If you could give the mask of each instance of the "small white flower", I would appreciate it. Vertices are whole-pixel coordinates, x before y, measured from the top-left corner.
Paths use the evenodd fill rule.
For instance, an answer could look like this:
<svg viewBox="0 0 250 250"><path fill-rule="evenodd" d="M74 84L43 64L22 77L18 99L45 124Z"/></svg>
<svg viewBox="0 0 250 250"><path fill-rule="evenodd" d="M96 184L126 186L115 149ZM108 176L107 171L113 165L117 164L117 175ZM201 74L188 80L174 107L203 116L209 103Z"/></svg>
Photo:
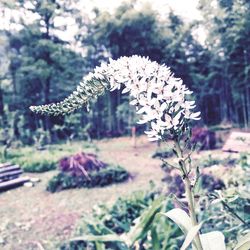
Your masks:
<svg viewBox="0 0 250 250"><path fill-rule="evenodd" d="M195 108L195 101L189 101L186 97L193 93L185 86L180 78L175 78L170 69L164 65L160 65L156 62L152 62L148 58L137 56L133 56L131 57L122 57L117 60L110 59L109 65L104 63L99 67L96 68L95 71L84 78L85 81L90 81L94 78L102 80L108 80L111 92L112 90L119 89L123 84L124 88L121 93L129 93L134 99L129 103L138 107L137 113L141 115L141 118L138 123L142 124L150 122L151 129L145 132L148 136L150 140L157 140L161 139L165 132L170 129L177 131L181 129L185 121L190 120L200 120L200 112L192 112L191 110Z"/></svg>

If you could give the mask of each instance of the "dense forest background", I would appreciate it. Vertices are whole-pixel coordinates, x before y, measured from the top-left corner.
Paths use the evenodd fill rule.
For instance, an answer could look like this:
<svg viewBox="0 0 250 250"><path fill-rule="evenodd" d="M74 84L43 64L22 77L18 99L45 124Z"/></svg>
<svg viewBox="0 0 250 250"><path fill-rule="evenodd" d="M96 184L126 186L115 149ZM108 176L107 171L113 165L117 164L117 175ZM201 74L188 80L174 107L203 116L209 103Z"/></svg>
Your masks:
<svg viewBox="0 0 250 250"><path fill-rule="evenodd" d="M120 6L111 13L97 8L87 14L79 8L76 0L26 0L8 1L2 0L0 4L1 18L5 18L11 12L17 14L9 20L9 28L0 30L0 124L1 142L7 144L13 141L18 141L25 144L30 144L45 140L49 142L61 139L81 139L98 138L128 134L133 126L137 126L133 108L129 104L128 97L122 96L120 91L108 92L97 100L93 100L92 107L89 112L81 110L69 116L63 117L46 117L34 115L29 109L29 105L37 105L61 100L71 92L81 80L83 76L89 72L96 66L110 58L116 59L122 56L129 56L135 54L145 56L160 63L168 65L177 76L182 78L187 86L195 92L198 106L202 113L202 119L201 126L210 126L220 124L227 124L240 127L249 127L250 121L250 2L246 0L220 0L214 1L200 0L199 7L202 17L201 21L186 22L172 10L164 14L160 11L155 10L150 4L139 1L131 1L121 2ZM72 27L78 29L71 41L66 41L62 38ZM200 29L206 30L206 39L204 43L200 43L196 36ZM65 24L59 25L57 20L70 20Z"/></svg>

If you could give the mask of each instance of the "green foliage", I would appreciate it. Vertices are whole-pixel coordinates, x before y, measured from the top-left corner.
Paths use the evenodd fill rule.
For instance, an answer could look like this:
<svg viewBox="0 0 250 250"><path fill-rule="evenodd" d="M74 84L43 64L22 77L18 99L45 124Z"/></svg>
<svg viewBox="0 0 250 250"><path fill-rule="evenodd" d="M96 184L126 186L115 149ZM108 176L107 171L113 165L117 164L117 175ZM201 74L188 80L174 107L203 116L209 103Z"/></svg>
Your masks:
<svg viewBox="0 0 250 250"><path fill-rule="evenodd" d="M15 149L11 148L5 158L2 153L0 158L0 162L10 162L13 164L17 164L26 172L43 172L56 169L59 160L66 155L71 154L77 152L81 148L86 151L86 149L92 147L92 145L87 143L76 143L72 144L60 144L52 145L42 150L38 150L33 147L20 147Z"/></svg>
<svg viewBox="0 0 250 250"><path fill-rule="evenodd" d="M109 167L102 168L98 171L92 171L88 173L88 177L84 176L73 176L69 174L62 172L52 178L49 182L47 188L48 191L53 192L60 191L65 189L76 188L80 188L84 187L88 188L97 187L101 187L116 183L124 182L125 181L129 178L129 174L126 170L119 166L107 166Z"/></svg>
<svg viewBox="0 0 250 250"><path fill-rule="evenodd" d="M158 148L154 154L153 153L152 158L161 158L159 159L166 158L170 158L174 156L174 153L172 149L168 148Z"/></svg>
<svg viewBox="0 0 250 250"><path fill-rule="evenodd" d="M58 100L58 98L64 98L69 92L73 90L74 84L78 83L84 74L84 60L80 54L70 49L66 42L59 38L56 34L63 31L62 26L58 27L55 23L56 18L66 17L70 15L73 8L71 4L66 6L66 2L62 2L49 0L43 1L28 1L14 1L12 6L4 5L5 9L14 9L19 12L16 19L20 28L18 30L12 30L7 34L8 40L8 65L8 86L3 88L0 84L0 97L2 92L4 97L4 115L8 117L8 122L13 130L13 135L15 139L21 140L26 144L30 144L34 142L32 134L38 129L43 129L52 137L51 128L56 124L62 124L63 118L54 119L35 116L27 108L33 104L38 105L45 102ZM13 120L14 125L12 127L12 122L8 114L9 111L18 115ZM19 20L22 15L29 16L25 19ZM32 24L27 19L33 19ZM14 22L11 18L10 22Z"/></svg>
<svg viewBox="0 0 250 250"><path fill-rule="evenodd" d="M230 157L230 156L223 159L219 158L212 157L212 155L208 155L210 156L203 158L200 160L199 161L198 166L201 167L210 167L214 165L218 165L220 164L226 166L232 166L236 165L237 161L237 159L233 158Z"/></svg>
<svg viewBox="0 0 250 250"><path fill-rule="evenodd" d="M248 173L247 173L245 164L247 155L243 154L230 168L236 172L231 172L230 176L223 176L227 187L222 190L210 193L206 196L202 197L201 201L203 213L199 213L200 219L206 221L203 225L203 232L209 232L214 225L216 225L216 230L223 232L227 245L228 249L233 249L237 243L239 238L249 232L250 218L250 198L248 190L250 185ZM228 157L223 161L228 163Z"/></svg>
<svg viewBox="0 0 250 250"><path fill-rule="evenodd" d="M200 8L204 16L204 25L208 28L209 32L207 43L210 53L207 65L208 74L205 78L205 84L207 87L207 92L202 95L210 99L202 99L205 105L209 106L208 103L212 103L220 105L216 108L208 109L210 118L214 118L216 112L221 118L221 120L237 123L245 126L249 125L249 101L250 103L249 74L249 47L250 41L249 37L250 31L250 25L249 18L250 8L249 1L242 0L228 1L217 0L218 4L212 5L207 1L203 0L200 3ZM210 100L213 98L213 102Z"/></svg>
<svg viewBox="0 0 250 250"><path fill-rule="evenodd" d="M51 152L45 151L39 151L30 149L26 149L20 150L22 152L17 152L18 150L13 150L9 153L5 159L1 159L2 162L6 161L10 161L12 164L16 164L20 166L25 172L35 172L39 173L48 171L56 169L58 160L59 160L57 155L55 155Z"/></svg>
<svg viewBox="0 0 250 250"><path fill-rule="evenodd" d="M249 171L250 165L250 154L245 153L241 153L243 154L240 154L240 159L238 161L239 164L244 170Z"/></svg>
<svg viewBox="0 0 250 250"><path fill-rule="evenodd" d="M206 221L203 226L203 232L208 232L216 224L216 230L223 232L229 249L233 249L237 242L237 239L249 231L250 215L250 210L249 195L247 195L246 189L242 187L238 187L238 193L233 192L232 194L232 189L228 189L223 192L219 192L219 196L211 195L210 198L212 198L213 202L208 204L205 203L207 206L203 208L203 212L202 219L205 219Z"/></svg>
<svg viewBox="0 0 250 250"><path fill-rule="evenodd" d="M129 197L123 198L119 198L109 210L106 206L101 207L103 214L97 215L103 220L105 225L110 229L118 234L124 233L129 231L131 226L136 218L137 218L141 215L142 211L146 209L153 201L158 194L154 192L147 192L139 191L134 193Z"/></svg>
<svg viewBox="0 0 250 250"><path fill-rule="evenodd" d="M128 250L137 249L143 249L166 250L170 249L175 250L179 249L178 244L178 238L180 235L180 230L169 221L162 216L157 216L158 212L171 208L171 204L163 202L164 198L160 196L158 192L152 190L148 192L142 191L133 192L130 196L123 198L119 198L110 208L105 205L101 205L95 208L92 216L85 217L79 225L76 232L76 237L72 239L70 243L66 244L61 247L62 250L73 250L86 248L98 250L100 246L104 249ZM134 241L136 246L138 247L132 246Z"/></svg>
<svg viewBox="0 0 250 250"><path fill-rule="evenodd" d="M32 172L39 173L48 171L56 169L57 165L57 161L54 159L48 158L50 159L45 159L42 157L32 157L30 158L22 158L15 161L16 164L20 165L25 172Z"/></svg>

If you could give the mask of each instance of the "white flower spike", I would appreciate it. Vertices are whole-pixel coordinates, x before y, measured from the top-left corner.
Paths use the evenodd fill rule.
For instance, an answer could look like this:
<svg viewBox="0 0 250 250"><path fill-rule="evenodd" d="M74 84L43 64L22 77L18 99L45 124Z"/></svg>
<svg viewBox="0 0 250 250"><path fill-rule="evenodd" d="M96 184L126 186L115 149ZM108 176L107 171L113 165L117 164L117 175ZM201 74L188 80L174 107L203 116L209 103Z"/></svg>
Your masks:
<svg viewBox="0 0 250 250"><path fill-rule="evenodd" d="M170 129L176 132L182 129L183 125L189 120L200 120L200 112L191 112L195 107L195 102L187 99L193 93L183 83L181 79L174 77L169 68L164 65L160 65L156 62L152 62L147 58L134 55L130 57L122 57L117 60L110 59L109 63L102 63L101 66L95 68L94 72L84 77L83 82L77 90L62 102L56 104L44 105L35 107L31 107L31 110L40 113L44 113L57 115L71 112L85 104L94 97L103 93L106 88L112 91L123 88L122 93L128 93L132 96L131 105L136 105L138 109L137 113L141 114L141 118L138 123L142 124L150 122L151 129L145 132L151 141L162 139L162 136Z"/></svg>

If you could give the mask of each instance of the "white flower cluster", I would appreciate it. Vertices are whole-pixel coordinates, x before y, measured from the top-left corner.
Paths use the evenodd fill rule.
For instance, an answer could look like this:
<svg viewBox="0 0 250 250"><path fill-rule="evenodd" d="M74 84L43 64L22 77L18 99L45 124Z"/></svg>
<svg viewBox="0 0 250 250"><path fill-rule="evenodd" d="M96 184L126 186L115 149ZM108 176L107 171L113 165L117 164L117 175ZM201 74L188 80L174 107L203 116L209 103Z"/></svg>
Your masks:
<svg viewBox="0 0 250 250"><path fill-rule="evenodd" d="M112 60L112 58L108 64L103 63L101 66L96 68L94 72L86 76L85 81L89 81L93 77L101 82L109 83L111 90L119 89L124 86L122 93L128 92L134 98L129 104L137 106L137 113L142 115L139 124L150 122L151 127L150 131L145 131L151 141L161 139L166 131L171 129L175 131L180 130L186 121L191 119L196 120L200 120L200 112L193 112L192 109L195 108L195 101L191 101L187 100L187 96L193 93L183 84L181 79L174 77L169 68L164 65L160 65L156 62L152 62L148 58L137 56L130 57L122 57L117 60Z"/></svg>

